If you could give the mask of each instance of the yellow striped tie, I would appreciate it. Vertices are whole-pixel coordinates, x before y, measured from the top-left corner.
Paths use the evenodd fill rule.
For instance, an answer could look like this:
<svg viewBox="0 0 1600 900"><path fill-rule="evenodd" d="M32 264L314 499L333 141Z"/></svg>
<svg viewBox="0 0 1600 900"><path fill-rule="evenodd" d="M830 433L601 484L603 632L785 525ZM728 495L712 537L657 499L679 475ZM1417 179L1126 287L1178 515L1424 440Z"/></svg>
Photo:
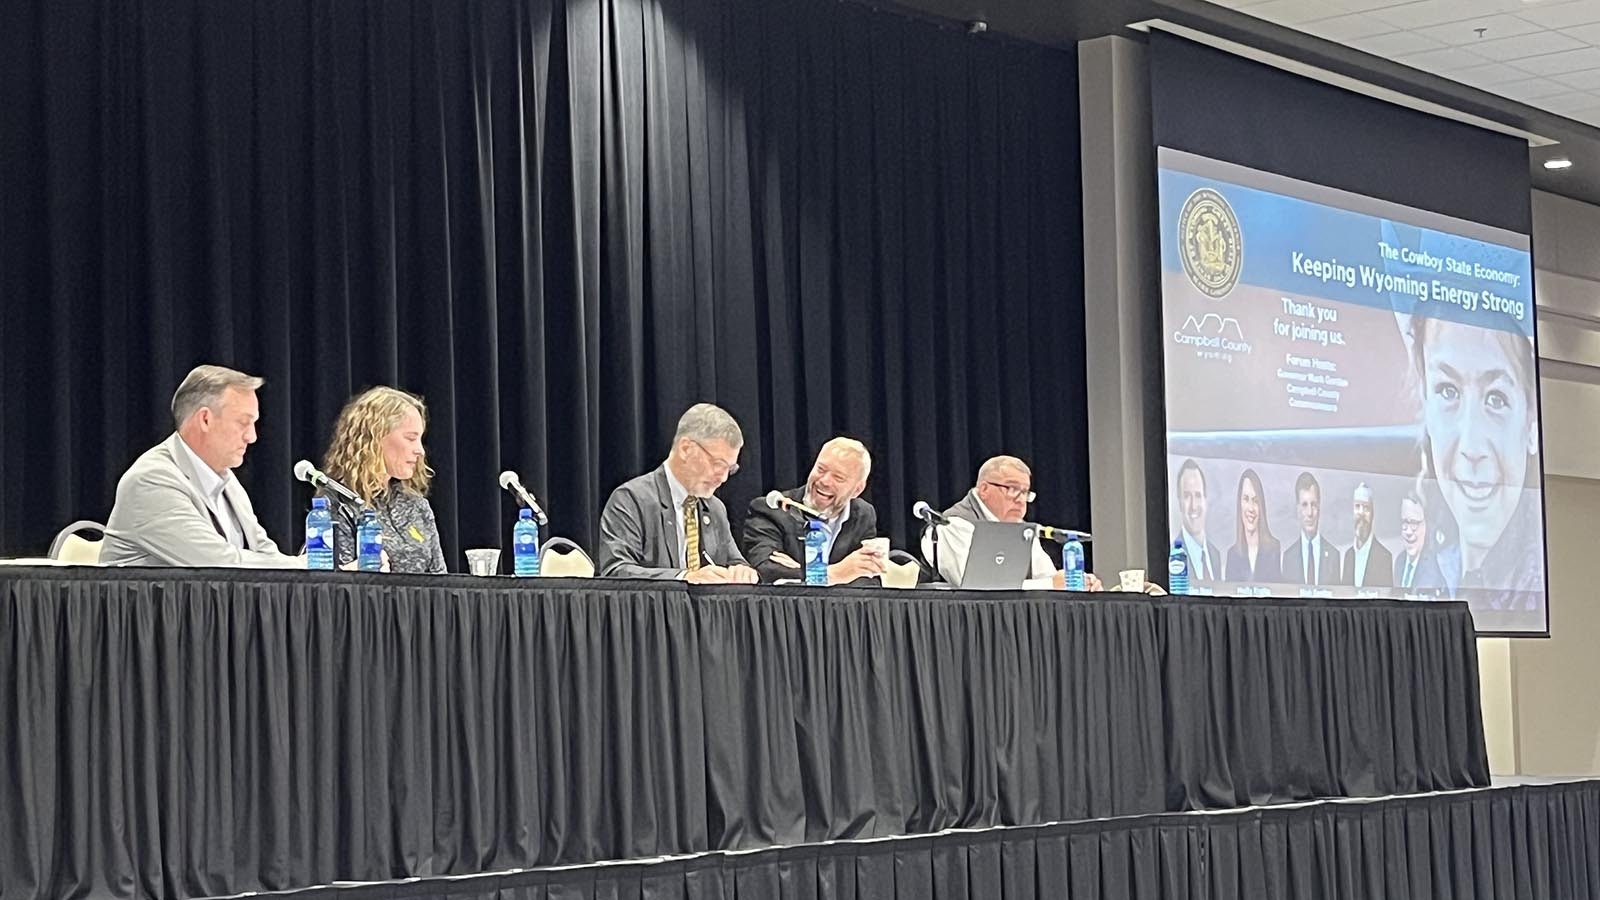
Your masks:
<svg viewBox="0 0 1600 900"><path fill-rule="evenodd" d="M683 509L685 534L686 538L685 566L688 571L695 571L701 567L699 520L697 498L691 496L686 498Z"/></svg>

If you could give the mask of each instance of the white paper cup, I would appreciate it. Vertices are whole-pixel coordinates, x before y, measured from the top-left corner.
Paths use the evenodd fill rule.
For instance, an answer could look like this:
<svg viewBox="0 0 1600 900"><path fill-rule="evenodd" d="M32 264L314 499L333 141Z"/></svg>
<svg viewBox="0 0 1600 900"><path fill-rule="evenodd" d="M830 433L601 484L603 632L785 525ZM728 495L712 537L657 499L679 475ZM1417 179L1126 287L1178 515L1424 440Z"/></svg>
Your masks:
<svg viewBox="0 0 1600 900"><path fill-rule="evenodd" d="M474 575L485 576L497 575L501 550L494 548L486 549L470 549L466 550L469 572Z"/></svg>
<svg viewBox="0 0 1600 900"><path fill-rule="evenodd" d="M1142 569L1132 569L1119 572L1119 588L1122 592L1135 593L1143 593L1146 581L1146 571Z"/></svg>
<svg viewBox="0 0 1600 900"><path fill-rule="evenodd" d="M864 540L862 546L879 557L886 559L890 551L890 539L886 537L877 537Z"/></svg>

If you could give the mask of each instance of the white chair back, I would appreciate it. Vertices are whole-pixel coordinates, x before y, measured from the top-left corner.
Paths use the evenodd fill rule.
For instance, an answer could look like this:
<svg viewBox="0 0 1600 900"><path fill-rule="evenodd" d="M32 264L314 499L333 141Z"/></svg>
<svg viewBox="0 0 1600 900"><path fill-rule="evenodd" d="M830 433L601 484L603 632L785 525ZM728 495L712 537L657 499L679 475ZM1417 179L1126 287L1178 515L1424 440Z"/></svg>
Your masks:
<svg viewBox="0 0 1600 900"><path fill-rule="evenodd" d="M104 525L90 520L79 520L62 529L53 540L48 554L51 559L62 563L80 565L98 565L104 536ZM100 533L100 538L88 539L79 535L81 531L96 531Z"/></svg>
<svg viewBox="0 0 1600 900"><path fill-rule="evenodd" d="M582 549L568 538L552 537L543 544L540 551L540 575L547 577L591 578L595 573L594 563Z"/></svg>
<svg viewBox="0 0 1600 900"><path fill-rule="evenodd" d="M889 588L913 588L917 586L921 568L915 558L905 551L892 551L886 564L886 569L881 578L882 586Z"/></svg>

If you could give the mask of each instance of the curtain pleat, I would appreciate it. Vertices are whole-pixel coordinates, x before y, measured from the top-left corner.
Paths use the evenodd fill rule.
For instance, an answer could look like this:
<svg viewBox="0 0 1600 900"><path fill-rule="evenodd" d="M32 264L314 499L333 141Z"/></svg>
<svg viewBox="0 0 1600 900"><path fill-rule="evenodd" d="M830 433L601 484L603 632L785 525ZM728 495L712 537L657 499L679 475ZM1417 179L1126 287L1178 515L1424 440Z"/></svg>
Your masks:
<svg viewBox="0 0 1600 900"><path fill-rule="evenodd" d="M800 483L821 443L842 432L863 439L879 460L866 496L879 507L880 529L910 546L912 501L959 498L984 458L1004 451L1035 461L1042 521L1088 521L1086 398L1037 375L1083 365L1076 62L1072 52L967 36L864 6L795 0L271 0L246 5L184 0L0 3L0 190L8 220L0 239L0 469L15 476L0 484L0 554L39 555L68 521L107 517L121 472L170 431L168 400L185 371L205 360L263 375L261 437L238 472L275 541L297 546L308 494L289 475L296 459L322 457L339 407L362 387L392 382L427 399L434 505L449 566L462 569L462 547L500 546L513 513L494 476L515 468L551 511L553 530L594 550L600 509L612 488L663 459L678 415L702 399L725 405L746 431L742 470L721 492L738 520L751 497Z"/></svg>

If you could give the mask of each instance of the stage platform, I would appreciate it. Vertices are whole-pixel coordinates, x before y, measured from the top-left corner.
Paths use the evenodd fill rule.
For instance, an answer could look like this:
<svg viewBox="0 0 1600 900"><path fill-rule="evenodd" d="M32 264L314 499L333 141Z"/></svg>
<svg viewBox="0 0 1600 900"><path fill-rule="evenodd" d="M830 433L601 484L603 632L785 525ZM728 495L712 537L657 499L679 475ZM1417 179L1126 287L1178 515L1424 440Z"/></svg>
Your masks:
<svg viewBox="0 0 1600 900"><path fill-rule="evenodd" d="M321 900L447 897L453 900L926 900L1041 900L1221 900L1227 898L1315 900L1461 898L1476 900L1577 900L1600 897L1600 779L1497 779L1492 787L1361 799L1339 799L1224 810L1117 817L1019 827L956 829L920 836L835 841L584 865L322 887L250 896Z"/></svg>

